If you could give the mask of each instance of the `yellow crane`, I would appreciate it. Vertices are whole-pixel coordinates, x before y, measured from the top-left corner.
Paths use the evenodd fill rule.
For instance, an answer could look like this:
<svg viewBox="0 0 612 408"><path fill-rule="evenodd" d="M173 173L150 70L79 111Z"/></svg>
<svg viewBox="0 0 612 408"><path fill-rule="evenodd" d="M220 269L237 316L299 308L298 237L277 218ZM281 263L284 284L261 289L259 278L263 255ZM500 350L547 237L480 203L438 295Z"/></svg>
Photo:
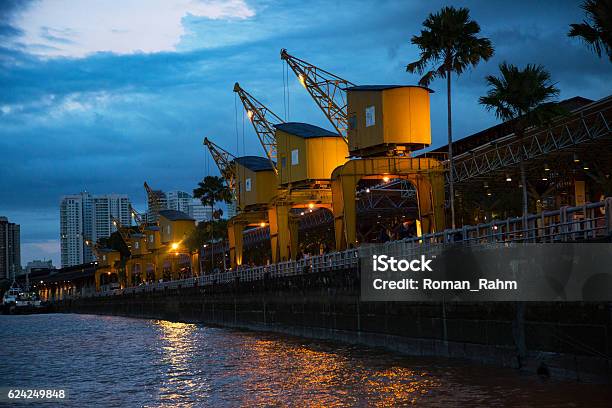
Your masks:
<svg viewBox="0 0 612 408"><path fill-rule="evenodd" d="M344 138L348 145L350 156L359 158L350 160L334 170L331 176L333 207L337 250L356 244L356 187L361 180L369 179L387 182L393 179L406 179L416 188L419 213L416 221L424 233L444 229L444 168L441 162L431 158L410 158L410 152L431 145L431 136L429 102L429 89L420 86L382 85L358 86L347 80L289 54L286 49L282 49L280 55L296 75L301 83L334 127Z"/></svg>
<svg viewBox="0 0 612 408"><path fill-rule="evenodd" d="M259 140L271 165L274 170L275 174L278 174L277 163L277 143L275 135L275 130L274 125L285 122L271 110L246 91L236 82L233 89L239 97L247 114L247 115L253 126Z"/></svg>
<svg viewBox="0 0 612 408"><path fill-rule="evenodd" d="M237 181L237 175L234 162L235 156L216 144L206 137L205 136L203 143L209 151L222 176L231 192L235 200L238 200Z"/></svg>
<svg viewBox="0 0 612 408"><path fill-rule="evenodd" d="M347 131L348 127L347 102L346 93L345 89L354 85L353 83L321 68L291 55L283 48L280 53L281 59L285 61L295 74L300 82L308 92L336 130L344 139L348 143Z"/></svg>
<svg viewBox="0 0 612 408"><path fill-rule="evenodd" d="M233 88L239 97L264 150L274 168L277 179L278 189L272 201L268 203L268 218L270 229L272 261L293 258L297 255L299 217L291 209L299 208L311 211L316 208L331 209L331 191L329 185L330 176L333 169L346 161L347 151L346 145L338 134L309 124L297 122L285 122L249 93L236 83Z"/></svg>

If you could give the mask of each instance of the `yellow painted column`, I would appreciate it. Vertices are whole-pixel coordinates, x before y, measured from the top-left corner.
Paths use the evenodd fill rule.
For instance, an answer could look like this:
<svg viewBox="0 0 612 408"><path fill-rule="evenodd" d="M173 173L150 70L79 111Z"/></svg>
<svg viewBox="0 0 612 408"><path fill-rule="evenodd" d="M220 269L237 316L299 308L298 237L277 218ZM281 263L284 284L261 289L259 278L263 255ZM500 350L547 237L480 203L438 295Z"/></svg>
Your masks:
<svg viewBox="0 0 612 408"><path fill-rule="evenodd" d="M276 207L277 224L278 228L277 232L280 261L290 260L291 253L290 255L291 244L291 236L290 229L289 225L290 207L286 205L280 205Z"/></svg>
<svg viewBox="0 0 612 408"><path fill-rule="evenodd" d="M356 245L356 225L357 221L356 216L356 184L358 179L354 176L345 176L341 177L343 201L343 217L346 241L346 246Z"/></svg>
<svg viewBox="0 0 612 408"><path fill-rule="evenodd" d="M334 217L334 229L336 250L340 251L341 250L346 249L346 240L344 222L344 203L342 185L342 179L339 174L342 170L342 166L338 166L332 174L331 188L332 192L332 200L333 204L331 209Z"/></svg>
<svg viewBox="0 0 612 408"><path fill-rule="evenodd" d="M194 251L196 252L191 253L191 262L192 274L195 278L195 276L200 276L200 269L199 250Z"/></svg>
<svg viewBox="0 0 612 408"><path fill-rule="evenodd" d="M290 239L290 255L291 259L296 259L298 251L298 241L299 219L290 215L292 214L289 211L288 216L289 231Z"/></svg>
<svg viewBox="0 0 612 408"><path fill-rule="evenodd" d="M230 250L230 262L232 268L242 265L243 257L243 238L244 224L239 222L229 222L228 225L228 234Z"/></svg>
<svg viewBox="0 0 612 408"><path fill-rule="evenodd" d="M272 263L277 263L279 260L278 230L278 225L276 208L273 207L268 210L268 215L270 234L270 239Z"/></svg>

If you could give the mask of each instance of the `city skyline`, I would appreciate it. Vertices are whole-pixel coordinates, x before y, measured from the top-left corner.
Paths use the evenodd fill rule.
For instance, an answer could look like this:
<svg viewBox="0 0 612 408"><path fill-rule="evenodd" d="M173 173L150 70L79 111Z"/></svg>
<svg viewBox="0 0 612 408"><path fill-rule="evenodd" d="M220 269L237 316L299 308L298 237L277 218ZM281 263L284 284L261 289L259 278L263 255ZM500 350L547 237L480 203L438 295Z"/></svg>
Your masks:
<svg viewBox="0 0 612 408"><path fill-rule="evenodd" d="M0 150L6 155L0 177L0 213L22 226L22 263L38 258L51 258L59 265L59 222L56 205L61 195L78 191L119 191L133 198L137 209L147 208L142 182L147 179L155 189L191 191L205 174L218 172L201 143L203 136L211 136L219 144L237 154L263 154L239 109L236 122L233 82L238 81L281 116L310 123L331 128L294 78L289 74L289 106L285 105L283 69L277 53L282 47L358 83L416 83L418 76L405 73L405 65L418 57L418 50L410 44L410 37L419 32L424 17L445 3L328 4L324 2L280 7L274 2L178 2L175 8L153 7L149 10L125 7L119 19L108 19L94 36L87 29L87 15L109 15L111 9L86 11L82 5L72 5L68 18L60 13L48 13L48 1L31 2L2 2L0 15L7 23L0 32L3 44L0 48L0 82L5 90L0 97ZM607 60L595 57L580 41L565 37L570 23L584 20L578 2L562 2L558 7L519 1L511 4L464 2L496 47L495 57L459 78L453 90L455 136L459 139L498 122L477 103L477 98L485 93L484 75L496 72L498 63L505 60L522 66L528 63L544 64L561 90L560 100L579 95L596 100L607 94L612 77ZM432 83L432 126L434 146L444 145L446 129L445 101L443 80ZM147 21L156 21L158 15L166 17L156 30L147 30ZM342 12L342 21L336 25L334 16ZM357 32L351 29L357 23L362 28Z"/></svg>

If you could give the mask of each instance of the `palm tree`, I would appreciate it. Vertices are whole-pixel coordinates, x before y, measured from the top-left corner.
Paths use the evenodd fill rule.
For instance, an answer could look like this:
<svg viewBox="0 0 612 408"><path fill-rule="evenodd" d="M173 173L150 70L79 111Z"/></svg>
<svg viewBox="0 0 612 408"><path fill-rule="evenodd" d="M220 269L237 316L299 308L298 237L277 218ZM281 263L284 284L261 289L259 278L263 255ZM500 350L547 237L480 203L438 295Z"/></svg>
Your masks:
<svg viewBox="0 0 612 408"><path fill-rule="evenodd" d="M568 37L579 37L592 48L599 58L604 50L612 63L612 0L585 0L581 6L586 15L586 19L581 23L570 24L571 29L568 33Z"/></svg>
<svg viewBox="0 0 612 408"><path fill-rule="evenodd" d="M454 191L452 172L453 157L452 150L451 74L461 75L470 66L474 67L482 60L487 61L494 53L491 41L487 38L476 36L480 31L480 25L471 19L467 8L455 8L451 6L442 8L439 12L430 14L423 23L424 28L419 36L413 36L411 42L421 50L420 59L407 65L406 70L411 73L417 72L419 75L423 75L418 84L428 86L432 80L439 77L446 78L447 84L448 143L449 168L451 169L450 180L450 196L451 218L452 227L455 228ZM426 69L431 65L435 66L430 70Z"/></svg>
<svg viewBox="0 0 612 408"><path fill-rule="evenodd" d="M199 198L204 206L210 206L211 210L211 242L214 238L214 230L213 226L214 222L214 218L220 218L221 212L215 212L214 207L215 203L220 202L224 202L228 204L232 202L232 194L230 189L225 183L223 178L216 176L206 176L202 181L198 183L198 187L193 190L194 197ZM214 252L210 252L213 254L211 258L211 265L214 265Z"/></svg>
<svg viewBox="0 0 612 408"><path fill-rule="evenodd" d="M553 118L563 113L562 109L551 100L559 95L559 89L550 82L551 76L541 65L529 64L522 70L515 66L504 62L499 66L501 77L490 75L486 77L486 82L490 88L486 96L479 97L479 103L485 106L487 110L494 111L498 119L511 122L515 134L519 140L523 140L526 129L531 126L544 124ZM523 216L528 213L528 197L524 161L521 161L520 166L523 197Z"/></svg>

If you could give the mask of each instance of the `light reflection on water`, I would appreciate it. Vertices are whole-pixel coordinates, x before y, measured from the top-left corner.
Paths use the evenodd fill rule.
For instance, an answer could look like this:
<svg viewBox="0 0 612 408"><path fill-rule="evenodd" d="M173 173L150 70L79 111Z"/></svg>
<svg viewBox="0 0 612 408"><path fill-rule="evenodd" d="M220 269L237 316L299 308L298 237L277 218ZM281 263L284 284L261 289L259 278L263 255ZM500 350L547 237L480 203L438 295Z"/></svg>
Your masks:
<svg viewBox="0 0 612 408"><path fill-rule="evenodd" d="M36 315L32 316L0 316L0 385L15 387L62 387L68 389L71 398L67 406L144 406L148 407L251 406L293 406L316 407L371 406L388 407L412 405L431 406L608 406L612 393L608 386L545 381L510 370L483 367L440 359L411 358L369 349L267 334L235 331L174 322L82 315Z"/></svg>

